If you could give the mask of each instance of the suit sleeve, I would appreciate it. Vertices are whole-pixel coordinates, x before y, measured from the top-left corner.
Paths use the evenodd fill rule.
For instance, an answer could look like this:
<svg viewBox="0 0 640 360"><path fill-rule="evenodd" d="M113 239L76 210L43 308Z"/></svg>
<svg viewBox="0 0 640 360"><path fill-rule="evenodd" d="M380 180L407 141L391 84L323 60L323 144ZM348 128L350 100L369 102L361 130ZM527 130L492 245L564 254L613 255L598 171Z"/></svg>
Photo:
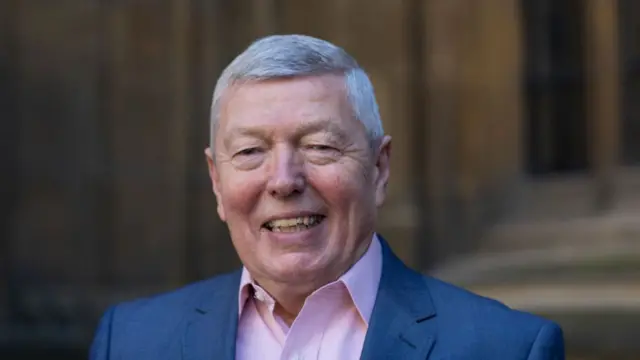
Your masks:
<svg viewBox="0 0 640 360"><path fill-rule="evenodd" d="M532 345L528 358L528 360L564 360L565 358L564 340L562 331L560 327L554 323L548 323L542 327Z"/></svg>
<svg viewBox="0 0 640 360"><path fill-rule="evenodd" d="M100 321L95 335L89 351L89 360L110 360L111 337L113 318L113 314L115 310L115 307L111 307L105 312Z"/></svg>

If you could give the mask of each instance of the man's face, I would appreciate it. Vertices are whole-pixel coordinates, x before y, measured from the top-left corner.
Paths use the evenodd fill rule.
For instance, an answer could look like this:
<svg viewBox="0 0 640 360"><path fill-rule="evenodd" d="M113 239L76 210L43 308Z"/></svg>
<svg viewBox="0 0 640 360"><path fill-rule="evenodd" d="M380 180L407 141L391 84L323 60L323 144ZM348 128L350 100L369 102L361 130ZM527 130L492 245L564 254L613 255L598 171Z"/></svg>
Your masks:
<svg viewBox="0 0 640 360"><path fill-rule="evenodd" d="M334 280L347 270L364 252L372 236L377 209L384 201L389 169L390 138L386 137L372 149L363 124L352 116L352 110L347 100L343 77L331 75L246 83L228 89L222 102L214 152L207 151L209 169L221 219L227 223L233 243L243 263L255 278L290 284L307 284L312 287Z"/></svg>

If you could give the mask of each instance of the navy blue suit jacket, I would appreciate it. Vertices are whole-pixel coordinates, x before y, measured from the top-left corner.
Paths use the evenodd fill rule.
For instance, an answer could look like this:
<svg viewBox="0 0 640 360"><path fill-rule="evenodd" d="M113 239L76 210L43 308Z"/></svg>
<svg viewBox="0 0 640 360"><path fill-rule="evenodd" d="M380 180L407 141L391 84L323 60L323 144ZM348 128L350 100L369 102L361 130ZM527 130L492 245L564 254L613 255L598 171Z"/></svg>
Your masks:
<svg viewBox="0 0 640 360"><path fill-rule="evenodd" d="M513 310L496 301L481 297L454 286L420 274L406 267L392 252L385 242L381 240L383 249L383 271L361 358L375 360L389 359L424 360L455 360L526 359L531 360L564 359L564 344L561 330L555 323L533 315ZM194 284L170 293L118 305L109 309L101 320L90 351L91 360L154 360L171 359L194 360L232 360L235 356L235 344L238 319L238 292L241 271L237 271Z"/></svg>

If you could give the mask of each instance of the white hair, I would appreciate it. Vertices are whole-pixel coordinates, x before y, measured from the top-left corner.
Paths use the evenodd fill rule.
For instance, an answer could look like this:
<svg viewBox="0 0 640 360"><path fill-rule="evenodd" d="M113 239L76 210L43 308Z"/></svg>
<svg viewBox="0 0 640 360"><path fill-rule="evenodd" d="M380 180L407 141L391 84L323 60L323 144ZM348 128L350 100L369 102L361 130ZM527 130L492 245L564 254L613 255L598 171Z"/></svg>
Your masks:
<svg viewBox="0 0 640 360"><path fill-rule="evenodd" d="M344 76L347 96L353 110L353 115L364 124L369 140L372 144L384 137L384 132L374 91L373 86L366 73L350 55L341 48L327 41L304 35L274 35L265 37L254 42L242 53L233 60L222 73L217 82L212 99L210 123L210 144L212 151L215 143L215 135L219 119L220 103L224 92L230 87L236 84L248 81L262 81L271 79L286 78L331 74L340 74Z"/></svg>

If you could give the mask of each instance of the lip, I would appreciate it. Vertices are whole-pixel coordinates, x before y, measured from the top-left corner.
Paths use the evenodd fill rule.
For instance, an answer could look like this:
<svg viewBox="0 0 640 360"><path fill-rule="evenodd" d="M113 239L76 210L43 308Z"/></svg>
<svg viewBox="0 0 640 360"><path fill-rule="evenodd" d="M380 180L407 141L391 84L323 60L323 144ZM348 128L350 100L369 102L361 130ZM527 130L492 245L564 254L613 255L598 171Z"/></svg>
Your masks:
<svg viewBox="0 0 640 360"><path fill-rule="evenodd" d="M274 232L263 228L261 232L262 236L266 237L271 242L280 244L282 246L304 247L318 245L317 241L310 241L314 239L322 238L326 231L325 227L327 226L324 221L316 226L298 231L290 232Z"/></svg>
<svg viewBox="0 0 640 360"><path fill-rule="evenodd" d="M296 212L292 212L282 213L275 215L271 216L265 220L261 223L261 228L265 224L269 222L274 220L285 219L310 216L316 216L318 215L326 217L326 215L320 212L312 211L298 211Z"/></svg>

